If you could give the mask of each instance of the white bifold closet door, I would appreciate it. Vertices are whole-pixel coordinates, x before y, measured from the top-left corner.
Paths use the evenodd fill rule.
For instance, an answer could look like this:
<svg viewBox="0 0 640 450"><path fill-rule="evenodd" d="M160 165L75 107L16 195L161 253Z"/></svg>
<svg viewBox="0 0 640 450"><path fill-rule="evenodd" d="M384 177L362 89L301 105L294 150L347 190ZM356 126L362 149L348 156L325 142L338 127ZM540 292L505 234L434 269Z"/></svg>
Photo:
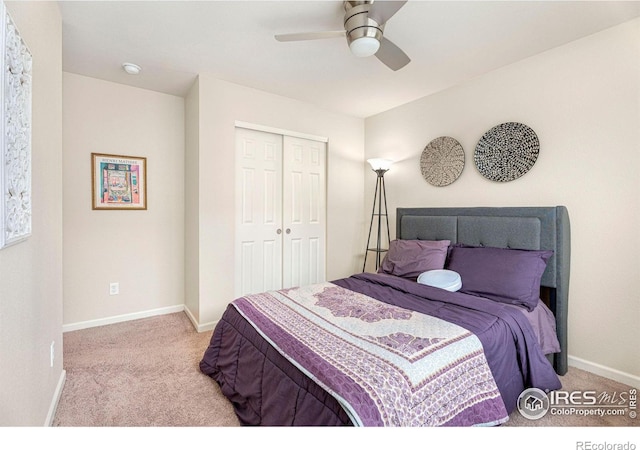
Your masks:
<svg viewBox="0 0 640 450"><path fill-rule="evenodd" d="M236 215L235 282L237 296L325 281L326 187L326 143L318 141L236 127Z"/></svg>

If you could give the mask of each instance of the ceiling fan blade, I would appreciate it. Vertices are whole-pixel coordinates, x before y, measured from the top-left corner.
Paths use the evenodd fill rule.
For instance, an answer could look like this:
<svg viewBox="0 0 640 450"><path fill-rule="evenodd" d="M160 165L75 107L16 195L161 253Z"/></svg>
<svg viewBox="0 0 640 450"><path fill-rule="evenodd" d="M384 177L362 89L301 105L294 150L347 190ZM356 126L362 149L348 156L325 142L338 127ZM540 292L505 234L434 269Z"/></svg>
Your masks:
<svg viewBox="0 0 640 450"><path fill-rule="evenodd" d="M345 30L338 31L327 31L315 32L295 33L275 35L275 39L281 42L299 41L310 40L324 39L331 38L344 37L346 34Z"/></svg>
<svg viewBox="0 0 640 450"><path fill-rule="evenodd" d="M393 70L396 71L407 65L411 60L402 50L385 37L382 37L380 48L375 55L379 60Z"/></svg>
<svg viewBox="0 0 640 450"><path fill-rule="evenodd" d="M374 1L369 9L368 16L379 24L382 25L386 23L397 11L407 3L407 0L400 0L386 1L374 0Z"/></svg>

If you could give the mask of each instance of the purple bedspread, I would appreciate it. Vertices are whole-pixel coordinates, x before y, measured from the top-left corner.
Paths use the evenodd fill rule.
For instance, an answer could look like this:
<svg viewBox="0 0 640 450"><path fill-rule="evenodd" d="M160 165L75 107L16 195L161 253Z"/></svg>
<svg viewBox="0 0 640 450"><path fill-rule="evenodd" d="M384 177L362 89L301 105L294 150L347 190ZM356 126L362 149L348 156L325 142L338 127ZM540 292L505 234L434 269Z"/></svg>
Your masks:
<svg viewBox="0 0 640 450"><path fill-rule="evenodd" d="M241 423L251 425L348 425L350 421L346 413L334 398L278 353L238 312L234 307L230 305L215 329L210 344L200 364L202 372L214 378L220 386L223 393L233 404ZM560 388L560 382L551 365L542 352L529 322L520 312L493 301L460 293L453 293L384 274L359 274L348 278L334 281L336 285L361 293L387 303L440 318L465 328L475 334L482 343L486 358L508 412L515 408L518 396L527 386L551 390Z"/></svg>

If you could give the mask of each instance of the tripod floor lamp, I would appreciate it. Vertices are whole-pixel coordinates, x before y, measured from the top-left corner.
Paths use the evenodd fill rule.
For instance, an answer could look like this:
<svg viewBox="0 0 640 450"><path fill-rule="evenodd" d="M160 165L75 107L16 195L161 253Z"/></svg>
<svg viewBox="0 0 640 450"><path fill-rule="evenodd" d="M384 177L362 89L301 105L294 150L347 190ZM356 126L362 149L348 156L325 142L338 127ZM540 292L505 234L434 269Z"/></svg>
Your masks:
<svg viewBox="0 0 640 450"><path fill-rule="evenodd" d="M390 168L393 161L386 159L375 158L367 160L373 170L377 175L376 187L374 196L372 213L368 238L365 253L363 268L364 273L367 261L367 257L370 252L375 253L375 266L376 272L381 265L382 259L382 254L389 249L383 248L382 237L383 217L386 228L387 239L386 244L388 245L390 241L390 235L387 210L386 194L384 180L384 175ZM377 217L377 238L375 247L370 247L371 243L371 237L374 221Z"/></svg>

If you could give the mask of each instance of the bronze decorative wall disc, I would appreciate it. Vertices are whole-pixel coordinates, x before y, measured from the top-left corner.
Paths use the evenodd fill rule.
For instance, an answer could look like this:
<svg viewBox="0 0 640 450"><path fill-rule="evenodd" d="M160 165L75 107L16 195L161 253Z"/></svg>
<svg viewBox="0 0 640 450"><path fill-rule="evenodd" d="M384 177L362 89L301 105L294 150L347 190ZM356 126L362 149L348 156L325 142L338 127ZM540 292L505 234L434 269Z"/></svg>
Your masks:
<svg viewBox="0 0 640 450"><path fill-rule="evenodd" d="M421 172L425 180L431 184L440 187L448 185L454 182L460 175L464 167L465 161L464 151L461 145L456 139L446 136L442 136L433 140L426 146L421 155L420 164Z"/></svg>

